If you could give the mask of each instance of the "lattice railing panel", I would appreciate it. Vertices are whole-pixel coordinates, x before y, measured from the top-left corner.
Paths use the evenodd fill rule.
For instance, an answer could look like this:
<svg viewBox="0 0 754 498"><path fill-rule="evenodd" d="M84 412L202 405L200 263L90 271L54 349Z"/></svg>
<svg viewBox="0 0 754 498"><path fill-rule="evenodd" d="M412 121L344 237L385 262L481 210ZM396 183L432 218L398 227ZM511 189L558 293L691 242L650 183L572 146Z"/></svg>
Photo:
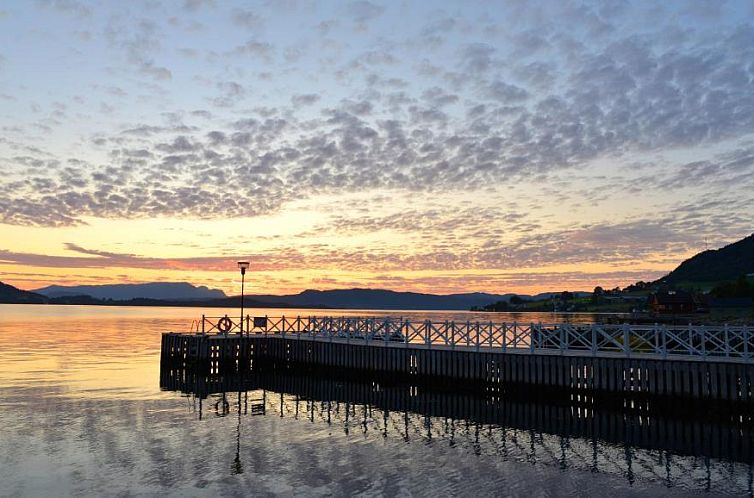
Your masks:
<svg viewBox="0 0 754 498"><path fill-rule="evenodd" d="M666 357L726 358L747 362L754 362L754 331L746 326L684 326L608 324L532 323L455 322L414 321L380 317L263 317L264 327L246 325L246 333L260 333L321 339L361 340L366 343L377 342L433 347L468 348L526 352L544 352L566 354L652 355ZM220 320L227 317L203 317L201 323L203 333L216 333ZM233 322L232 334L240 330L239 322ZM248 316L245 323L252 323Z"/></svg>

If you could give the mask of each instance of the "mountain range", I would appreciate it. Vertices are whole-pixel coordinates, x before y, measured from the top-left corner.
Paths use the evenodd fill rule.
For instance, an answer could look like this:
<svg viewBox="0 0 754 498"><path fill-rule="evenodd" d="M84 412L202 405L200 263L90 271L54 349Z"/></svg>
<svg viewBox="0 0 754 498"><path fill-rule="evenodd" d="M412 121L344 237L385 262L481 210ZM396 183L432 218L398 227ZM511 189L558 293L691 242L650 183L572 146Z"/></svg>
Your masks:
<svg viewBox="0 0 754 498"><path fill-rule="evenodd" d="M24 291L0 282L0 302L13 303L90 304L132 305L139 306L183 306L236 307L240 306L240 296L227 297L221 290L211 290L205 287L195 287L187 283L166 283L74 286L50 286L32 291ZM427 310L465 310L501 301L509 301L515 294L470 293L441 295L374 289L341 289L337 290L307 290L297 294L281 295L247 295L244 299L245 307L332 308L348 309ZM528 300L545 300L558 293L544 293L533 296L517 295ZM576 295L589 295L585 291Z"/></svg>
<svg viewBox="0 0 754 498"><path fill-rule="evenodd" d="M163 283L94 285L66 286L53 285L30 291L51 298L78 296L89 296L96 299L105 300L154 299L167 300L204 300L225 298L226 294L221 290L200 286L196 287L188 283L182 282Z"/></svg>

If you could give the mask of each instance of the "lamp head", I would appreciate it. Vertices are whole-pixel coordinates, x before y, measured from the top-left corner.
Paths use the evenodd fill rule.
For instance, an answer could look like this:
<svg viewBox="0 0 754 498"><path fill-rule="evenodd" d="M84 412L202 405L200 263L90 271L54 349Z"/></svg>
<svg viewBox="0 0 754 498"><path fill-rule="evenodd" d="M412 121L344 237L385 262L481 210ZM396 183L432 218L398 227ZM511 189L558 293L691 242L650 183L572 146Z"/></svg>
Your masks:
<svg viewBox="0 0 754 498"><path fill-rule="evenodd" d="M247 268L248 270L250 263L247 261L239 261L238 263L238 267L240 268L242 276L243 275L244 275L246 271Z"/></svg>

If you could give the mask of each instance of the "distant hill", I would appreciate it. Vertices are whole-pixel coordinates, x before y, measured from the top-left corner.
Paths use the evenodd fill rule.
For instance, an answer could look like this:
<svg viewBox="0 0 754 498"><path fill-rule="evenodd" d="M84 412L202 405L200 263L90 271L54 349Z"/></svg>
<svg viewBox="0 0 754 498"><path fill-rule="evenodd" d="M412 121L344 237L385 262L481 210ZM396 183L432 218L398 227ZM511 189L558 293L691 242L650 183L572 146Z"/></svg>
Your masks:
<svg viewBox="0 0 754 498"><path fill-rule="evenodd" d="M480 303L486 304L511 296L506 296L482 293L476 293L440 295L373 289L339 289L337 290L306 290L300 293L291 295L254 295L249 297L257 302L268 303L281 303L295 307L319 307L353 309L408 309L431 310L467 310L472 306L476 306Z"/></svg>
<svg viewBox="0 0 754 498"><path fill-rule="evenodd" d="M39 304L47 302L46 297L32 292L24 291L10 285L0 282L0 303L18 303Z"/></svg>
<svg viewBox="0 0 754 498"><path fill-rule="evenodd" d="M742 275L748 275L754 273L754 233L748 237L719 249L704 251L683 262L674 270L664 277L656 282L670 284L715 282L736 279Z"/></svg>
<svg viewBox="0 0 754 498"><path fill-rule="evenodd" d="M300 293L291 295L253 295L248 297L256 302L282 304L294 307L319 307L349 309L426 310L468 310L473 307L479 307L502 301L508 301L517 294L464 293L460 294L439 295L410 292L400 292L377 289L340 289L323 291L315 290L306 290ZM561 293L545 293L534 296L518 295L523 298L530 300L544 300ZM590 293L574 293L588 295Z"/></svg>
<svg viewBox="0 0 754 498"><path fill-rule="evenodd" d="M79 296L90 296L96 299L105 300L109 299L114 300L148 299L184 301L189 300L204 300L219 299L227 297L223 291L202 286L197 287L185 282L170 283L121 284L105 285L58 286L54 285L31 291L52 298Z"/></svg>

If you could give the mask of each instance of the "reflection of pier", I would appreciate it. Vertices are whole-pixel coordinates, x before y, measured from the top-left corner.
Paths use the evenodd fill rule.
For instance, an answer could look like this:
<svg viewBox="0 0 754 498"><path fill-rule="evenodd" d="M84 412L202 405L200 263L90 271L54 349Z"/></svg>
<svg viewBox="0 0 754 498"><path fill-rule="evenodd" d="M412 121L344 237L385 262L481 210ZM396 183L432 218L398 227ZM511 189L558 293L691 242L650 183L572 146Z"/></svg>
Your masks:
<svg viewBox="0 0 754 498"><path fill-rule="evenodd" d="M630 481L641 479L714 491L720 487L740 493L752 493L752 413L736 413L730 405L690 418L680 413L667 413L654 409L649 402L639 403L625 402L623 406L603 407L591 397L577 396L551 403L535 399L501 397L492 393L481 395L432 391L415 385L385 384L375 381L360 382L261 371L219 375L209 375L190 370L162 368L161 388L192 394L199 398L198 409L213 412L225 403L240 415L253 413L289 417L342 427L345 433L358 433L374 437L397 437L409 443L415 441L448 444L478 455L496 455L502 458L534 464L623 475Z"/></svg>
<svg viewBox="0 0 754 498"><path fill-rule="evenodd" d="M248 365L263 362L289 366L316 365L325 369L346 369L387 373L408 377L447 378L490 385L513 384L546 386L554 389L602 392L751 402L754 398L754 336L748 327L664 326L550 324L423 322L387 319L314 317L246 319L246 334L228 334L235 327L241 328L227 317L214 320L202 317L200 333L192 334L167 333L162 336L162 359L173 365L207 362L214 371L222 364Z"/></svg>

